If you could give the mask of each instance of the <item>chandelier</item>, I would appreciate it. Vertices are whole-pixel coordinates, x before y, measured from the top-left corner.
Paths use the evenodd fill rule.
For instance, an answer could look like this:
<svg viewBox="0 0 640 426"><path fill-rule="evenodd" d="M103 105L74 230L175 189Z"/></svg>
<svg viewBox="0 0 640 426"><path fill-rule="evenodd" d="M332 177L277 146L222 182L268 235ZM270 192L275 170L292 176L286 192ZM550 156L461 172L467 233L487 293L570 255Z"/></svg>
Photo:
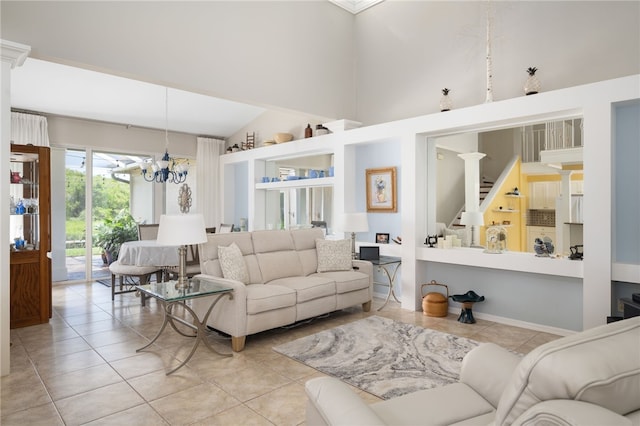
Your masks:
<svg viewBox="0 0 640 426"><path fill-rule="evenodd" d="M154 163L148 162L139 163L144 180L149 182L164 183L166 182L178 184L182 183L186 180L188 172L188 164L181 164L176 162L174 158L170 157L168 151L169 140L168 135L168 88L165 88L165 152L162 158Z"/></svg>

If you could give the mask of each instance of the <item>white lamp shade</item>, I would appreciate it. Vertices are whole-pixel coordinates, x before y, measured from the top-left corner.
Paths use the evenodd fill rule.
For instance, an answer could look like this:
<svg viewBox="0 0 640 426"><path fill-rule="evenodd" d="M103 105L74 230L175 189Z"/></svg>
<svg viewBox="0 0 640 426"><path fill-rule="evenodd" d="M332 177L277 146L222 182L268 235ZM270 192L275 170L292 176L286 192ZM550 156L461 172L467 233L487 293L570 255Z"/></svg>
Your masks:
<svg viewBox="0 0 640 426"><path fill-rule="evenodd" d="M473 211L471 212L463 212L461 216L460 223L463 225L484 225L484 221L483 214L477 211Z"/></svg>
<svg viewBox="0 0 640 426"><path fill-rule="evenodd" d="M204 219L202 214L181 214L177 215L162 215L160 218L157 240L158 245L187 245L203 243L207 241Z"/></svg>
<svg viewBox="0 0 640 426"><path fill-rule="evenodd" d="M339 226L340 230L346 232L368 232L368 217L366 213L346 213L342 216L342 220Z"/></svg>

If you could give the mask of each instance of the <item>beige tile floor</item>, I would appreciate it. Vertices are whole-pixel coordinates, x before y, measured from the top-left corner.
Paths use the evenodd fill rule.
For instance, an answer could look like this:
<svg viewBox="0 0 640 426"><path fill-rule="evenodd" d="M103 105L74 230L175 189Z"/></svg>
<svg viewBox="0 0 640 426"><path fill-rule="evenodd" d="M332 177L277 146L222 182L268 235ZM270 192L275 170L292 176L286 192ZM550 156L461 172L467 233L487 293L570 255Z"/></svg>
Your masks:
<svg viewBox="0 0 640 426"><path fill-rule="evenodd" d="M248 337L245 350L227 358L216 355L201 345L186 366L169 376L164 374L172 366L176 366L188 353L190 339L169 330L145 352L135 352L154 336L162 321L162 313L154 299L143 308L134 294L119 295L112 303L109 288L97 283L57 285L53 290L54 317L47 324L11 330L11 374L1 379L0 425L81 425L295 425L304 424L306 399L303 388L305 380L323 374L272 351L272 346L372 315L378 315L482 341L490 341L523 354L558 336L481 320L474 325L457 323L455 314L444 318L433 318L401 309L391 302L381 311L375 310L382 302L376 299L371 313L365 313L359 308L348 309L294 328L273 330ZM216 340L211 342L218 350L230 353L230 341ZM356 389L368 403L378 399Z"/></svg>

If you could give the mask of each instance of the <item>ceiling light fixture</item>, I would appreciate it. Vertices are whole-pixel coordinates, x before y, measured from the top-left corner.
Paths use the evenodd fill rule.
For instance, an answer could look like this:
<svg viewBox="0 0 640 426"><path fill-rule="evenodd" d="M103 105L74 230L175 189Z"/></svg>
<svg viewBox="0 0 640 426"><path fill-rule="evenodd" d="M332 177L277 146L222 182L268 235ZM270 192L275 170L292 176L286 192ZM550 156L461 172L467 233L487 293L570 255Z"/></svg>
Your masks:
<svg viewBox="0 0 640 426"><path fill-rule="evenodd" d="M188 172L188 164L183 164L177 163L174 159L169 156L168 149L169 144L168 131L168 88L165 87L165 152L162 158L155 163L145 162L139 163L142 173L144 179L149 182L164 183L166 182L178 184L182 183L186 180Z"/></svg>

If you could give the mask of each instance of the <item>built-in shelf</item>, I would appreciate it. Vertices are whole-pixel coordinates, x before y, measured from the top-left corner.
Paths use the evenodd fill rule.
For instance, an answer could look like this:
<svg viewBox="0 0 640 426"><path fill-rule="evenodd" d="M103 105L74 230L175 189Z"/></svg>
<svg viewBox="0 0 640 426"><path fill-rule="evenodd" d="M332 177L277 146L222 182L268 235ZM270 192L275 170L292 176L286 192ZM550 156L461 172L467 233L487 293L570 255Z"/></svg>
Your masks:
<svg viewBox="0 0 640 426"><path fill-rule="evenodd" d="M493 227L501 227L508 228L514 226L511 224L496 224L494 225L489 225L487 226L488 228Z"/></svg>
<svg viewBox="0 0 640 426"><path fill-rule="evenodd" d="M289 180L276 182L260 183L255 184L255 189L276 190L291 188L321 187L324 186L334 186L334 177L325 177L323 178L313 178L307 179Z"/></svg>
<svg viewBox="0 0 640 426"><path fill-rule="evenodd" d="M491 211L495 212L504 213L518 213L519 211L520 210L510 209L494 209Z"/></svg>
<svg viewBox="0 0 640 426"><path fill-rule="evenodd" d="M507 252L499 254L484 253L482 249L472 248L463 248L442 249L419 246L416 250L416 260L470 266L539 274L545 274L578 278L583 278L583 268L584 262L573 261L566 258L549 257L547 258L537 257L531 253L517 252Z"/></svg>
<svg viewBox="0 0 640 426"><path fill-rule="evenodd" d="M505 197L510 198L526 198L522 195L506 194L504 194Z"/></svg>

